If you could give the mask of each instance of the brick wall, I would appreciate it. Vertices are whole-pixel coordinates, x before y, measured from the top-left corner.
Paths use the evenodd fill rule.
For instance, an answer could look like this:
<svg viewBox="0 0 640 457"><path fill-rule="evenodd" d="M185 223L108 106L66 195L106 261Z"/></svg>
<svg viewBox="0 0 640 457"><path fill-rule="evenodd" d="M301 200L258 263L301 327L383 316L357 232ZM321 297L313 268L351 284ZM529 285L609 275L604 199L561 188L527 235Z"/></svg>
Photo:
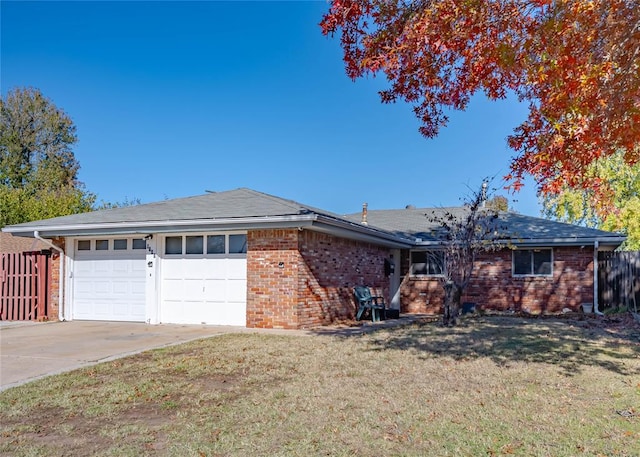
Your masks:
<svg viewBox="0 0 640 457"><path fill-rule="evenodd" d="M299 295L298 306L299 324L301 328L323 325L340 320L354 318L357 308L353 295L353 286L364 285L371 287L373 295L382 295L389 304L389 279L384 276L384 261L390 254L388 249L370 244L336 237L316 232L302 231L300 237L300 252L302 262L299 269Z"/></svg>
<svg viewBox="0 0 640 457"><path fill-rule="evenodd" d="M356 308L351 289L357 284L366 284L373 288L375 293L389 297L388 278L384 278L384 259L389 256L389 249L306 230L287 229L283 230L256 230L248 232L247 269L247 327L278 328L306 328L354 317Z"/></svg>
<svg viewBox="0 0 640 457"><path fill-rule="evenodd" d="M256 230L247 232L247 327L258 328L298 328L297 303L298 275L298 268L300 261L300 255L298 249L298 229L279 229L277 230Z"/></svg>
<svg viewBox="0 0 640 457"><path fill-rule="evenodd" d="M483 309L505 311L510 310L527 312L532 314L561 312L565 307L578 312L582 303L593 303L593 250L576 247L553 248L553 277L512 277L512 252L508 250L486 253L477 261L473 277L462 298L462 302L473 302ZM402 312L437 314L441 312L443 296L441 284L436 279L420 278L406 278L402 286ZM403 258L403 272L408 271L408 259Z"/></svg>
<svg viewBox="0 0 640 457"><path fill-rule="evenodd" d="M49 320L60 320L59 300L60 290L61 290L60 283L61 278L59 277L60 269L60 262L65 260L64 259L57 250L52 249L50 272L49 297ZM56 238L51 240L53 244L64 250L65 248L65 242L64 238Z"/></svg>

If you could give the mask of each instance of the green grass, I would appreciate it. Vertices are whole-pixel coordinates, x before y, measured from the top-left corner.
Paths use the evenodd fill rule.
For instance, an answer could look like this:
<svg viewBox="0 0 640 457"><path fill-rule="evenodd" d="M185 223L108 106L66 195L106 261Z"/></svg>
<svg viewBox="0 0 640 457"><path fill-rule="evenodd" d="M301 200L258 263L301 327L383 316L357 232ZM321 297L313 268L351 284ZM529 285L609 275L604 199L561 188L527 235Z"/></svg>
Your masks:
<svg viewBox="0 0 640 457"><path fill-rule="evenodd" d="M258 334L231 334L147 353L40 380L0 393L0 455L34 456L45 455L168 455L201 456L231 455L298 456L320 455L343 456L507 456L640 456L640 364L640 336L637 329L605 329L586 321L485 317L465 320L459 328L447 329L433 323L381 330L361 336L281 336Z"/></svg>

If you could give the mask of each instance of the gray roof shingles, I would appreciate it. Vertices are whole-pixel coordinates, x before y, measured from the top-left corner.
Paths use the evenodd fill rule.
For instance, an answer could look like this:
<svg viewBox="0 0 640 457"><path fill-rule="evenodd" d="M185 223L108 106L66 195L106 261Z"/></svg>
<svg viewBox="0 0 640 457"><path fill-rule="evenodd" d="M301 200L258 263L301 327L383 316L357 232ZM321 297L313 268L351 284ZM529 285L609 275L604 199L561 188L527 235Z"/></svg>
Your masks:
<svg viewBox="0 0 640 457"><path fill-rule="evenodd" d="M337 217L328 212L302 205L294 201L273 196L245 188L221 192L214 192L192 197L180 198L158 202L71 215L21 224L14 227L26 226L35 227L83 224L104 224L125 222L176 221L212 219L224 219L299 215L312 212Z"/></svg>
<svg viewBox="0 0 640 457"><path fill-rule="evenodd" d="M28 227L35 230L41 227L57 227L90 224L103 224L164 222L169 226L172 222L183 221L264 218L282 216L299 216L307 214L318 214L348 223L360 224L362 215L359 213L342 216L285 199L246 188L240 188L235 190L208 193L203 195L169 200L159 202L72 215L15 225L14 228ZM406 239L420 239L424 242L436 241L437 223L430 221L429 217L447 212L460 215L465 211L465 207L451 207L449 208L414 208L387 210L368 210L368 228L390 232ZM528 240L589 239L601 238L606 239L621 238L619 234L508 212L501 212L500 217L504 223L505 231L516 241Z"/></svg>
<svg viewBox="0 0 640 457"><path fill-rule="evenodd" d="M514 241L571 239L587 239L620 237L620 234L529 216L523 215L512 212L502 212L498 215L501 221L500 225ZM436 241L436 234L439 224L430 220L430 218L436 218L448 212L458 217L464 214L465 207L450 207L448 208L413 208L389 210L368 210L367 219L369 225L407 237L427 241ZM361 213L346 215L349 220L360 222L362 217Z"/></svg>

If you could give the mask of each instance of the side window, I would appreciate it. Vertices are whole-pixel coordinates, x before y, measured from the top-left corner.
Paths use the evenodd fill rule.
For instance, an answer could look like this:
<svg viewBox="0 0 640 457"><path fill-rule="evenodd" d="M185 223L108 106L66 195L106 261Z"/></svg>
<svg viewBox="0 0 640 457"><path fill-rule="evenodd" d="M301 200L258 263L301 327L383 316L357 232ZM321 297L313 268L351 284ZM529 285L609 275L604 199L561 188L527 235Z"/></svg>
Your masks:
<svg viewBox="0 0 640 457"><path fill-rule="evenodd" d="M225 254L225 235L208 235L207 238L207 254Z"/></svg>
<svg viewBox="0 0 640 457"><path fill-rule="evenodd" d="M444 254L440 251L411 251L411 274L421 276L437 276L443 274L442 269L444 262Z"/></svg>
<svg viewBox="0 0 640 457"><path fill-rule="evenodd" d="M78 240L77 243L77 248L79 251L83 251L90 250L91 248L91 241L89 240Z"/></svg>
<svg viewBox="0 0 640 457"><path fill-rule="evenodd" d="M531 256L530 251L526 250L517 250L513 252L513 271L515 275L527 275L531 274Z"/></svg>
<svg viewBox="0 0 640 457"><path fill-rule="evenodd" d="M186 254L203 254L203 236L186 236Z"/></svg>
<svg viewBox="0 0 640 457"><path fill-rule="evenodd" d="M513 251L512 271L514 276L549 276L553 274L553 270L552 249L530 249L528 250L517 250Z"/></svg>
<svg viewBox="0 0 640 457"><path fill-rule="evenodd" d="M182 254L182 236L170 236L166 237L165 244L165 254Z"/></svg>
<svg viewBox="0 0 640 457"><path fill-rule="evenodd" d="M240 235L229 235L229 254L240 253L247 253L247 237L244 233Z"/></svg>

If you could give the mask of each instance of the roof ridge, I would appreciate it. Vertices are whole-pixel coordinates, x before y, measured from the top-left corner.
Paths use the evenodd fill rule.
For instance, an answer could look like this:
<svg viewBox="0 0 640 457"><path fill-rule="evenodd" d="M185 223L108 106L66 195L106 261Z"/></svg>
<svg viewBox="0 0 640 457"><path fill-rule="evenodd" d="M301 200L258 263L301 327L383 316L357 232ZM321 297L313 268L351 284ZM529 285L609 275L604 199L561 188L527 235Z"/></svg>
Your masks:
<svg viewBox="0 0 640 457"><path fill-rule="evenodd" d="M271 199L271 200L288 206L299 211L301 207L308 210L311 209L305 205L293 200L280 197L270 194L245 187L242 187L235 190L240 190L267 198Z"/></svg>

